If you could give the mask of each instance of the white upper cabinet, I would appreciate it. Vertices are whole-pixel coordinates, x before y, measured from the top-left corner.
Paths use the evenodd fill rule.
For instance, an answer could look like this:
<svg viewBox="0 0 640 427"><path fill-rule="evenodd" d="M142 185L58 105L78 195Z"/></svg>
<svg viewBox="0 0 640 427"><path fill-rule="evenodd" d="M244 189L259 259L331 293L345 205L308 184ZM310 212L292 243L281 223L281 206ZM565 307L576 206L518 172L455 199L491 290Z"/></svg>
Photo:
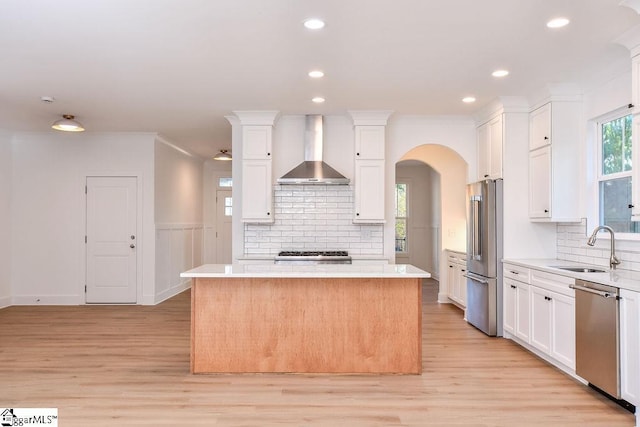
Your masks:
<svg viewBox="0 0 640 427"><path fill-rule="evenodd" d="M355 152L356 160L385 160L385 126L356 126L355 131Z"/></svg>
<svg viewBox="0 0 640 427"><path fill-rule="evenodd" d="M545 146L551 144L551 104L549 103L538 108L530 113L529 142L529 149L534 150Z"/></svg>
<svg viewBox="0 0 640 427"><path fill-rule="evenodd" d="M386 124L390 111L350 111L354 121L354 132L355 136L354 147L354 223L385 223L385 140Z"/></svg>
<svg viewBox="0 0 640 427"><path fill-rule="evenodd" d="M243 160L266 160L271 159L272 141L272 126L258 125L248 125L243 127Z"/></svg>
<svg viewBox="0 0 640 427"><path fill-rule="evenodd" d="M529 216L532 218L551 218L551 177L552 173L551 168L551 148L548 146L530 152L529 165Z"/></svg>
<svg viewBox="0 0 640 427"><path fill-rule="evenodd" d="M477 128L477 155L478 163L477 167L478 171L477 181L488 179L495 179L502 178L503 140L503 120L502 115L498 115Z"/></svg>
<svg viewBox="0 0 640 427"><path fill-rule="evenodd" d="M579 200L580 176L580 155L581 101L572 99L568 101L564 99L548 103L530 113L529 194L529 212L531 221L566 222L579 222L581 217Z"/></svg>
<svg viewBox="0 0 640 427"><path fill-rule="evenodd" d="M274 111L240 111L234 112L239 119L242 126L242 199L241 205L242 221L248 223L270 223L274 221L273 204L272 147L272 139L273 125L278 112Z"/></svg>

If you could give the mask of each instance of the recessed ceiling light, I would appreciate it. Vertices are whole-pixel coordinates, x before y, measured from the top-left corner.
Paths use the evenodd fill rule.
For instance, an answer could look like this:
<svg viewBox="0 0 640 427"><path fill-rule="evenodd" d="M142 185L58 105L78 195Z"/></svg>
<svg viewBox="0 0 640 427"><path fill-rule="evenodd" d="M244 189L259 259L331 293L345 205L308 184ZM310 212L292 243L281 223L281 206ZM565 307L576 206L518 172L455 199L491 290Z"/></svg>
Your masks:
<svg viewBox="0 0 640 427"><path fill-rule="evenodd" d="M492 74L492 76L497 77L504 77L510 74L508 70L500 69L499 70L495 70Z"/></svg>
<svg viewBox="0 0 640 427"><path fill-rule="evenodd" d="M320 78L324 76L324 72L319 70L313 70L308 73L309 77L314 78Z"/></svg>
<svg viewBox="0 0 640 427"><path fill-rule="evenodd" d="M323 20L316 18L311 18L304 21L304 26L308 29L314 30L321 29L325 26L325 22Z"/></svg>
<svg viewBox="0 0 640 427"><path fill-rule="evenodd" d="M325 98L321 97L314 97L313 99L312 97L312 102L317 103L321 103L325 102Z"/></svg>
<svg viewBox="0 0 640 427"><path fill-rule="evenodd" d="M462 102L467 103L472 103L476 101L476 98L471 96L467 96L469 97L464 97L462 100Z"/></svg>
<svg viewBox="0 0 640 427"><path fill-rule="evenodd" d="M560 28L565 26L570 22L569 19L563 17L560 17L549 20L546 24L548 28Z"/></svg>

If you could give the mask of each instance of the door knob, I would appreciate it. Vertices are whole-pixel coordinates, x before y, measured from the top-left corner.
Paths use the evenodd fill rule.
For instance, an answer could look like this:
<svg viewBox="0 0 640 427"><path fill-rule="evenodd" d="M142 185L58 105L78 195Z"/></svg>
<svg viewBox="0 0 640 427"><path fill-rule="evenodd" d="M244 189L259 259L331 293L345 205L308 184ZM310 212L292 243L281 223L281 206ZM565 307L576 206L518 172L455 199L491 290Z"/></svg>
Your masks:
<svg viewBox="0 0 640 427"><path fill-rule="evenodd" d="M136 245L132 244L131 243L130 248L134 249L136 247L134 246Z"/></svg>

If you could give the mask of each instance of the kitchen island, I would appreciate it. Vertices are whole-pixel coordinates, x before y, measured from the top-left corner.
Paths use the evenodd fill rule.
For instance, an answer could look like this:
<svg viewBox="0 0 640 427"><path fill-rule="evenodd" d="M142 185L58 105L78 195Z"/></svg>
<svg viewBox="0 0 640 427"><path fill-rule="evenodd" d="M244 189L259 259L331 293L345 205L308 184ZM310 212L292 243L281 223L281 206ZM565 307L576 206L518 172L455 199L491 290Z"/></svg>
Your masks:
<svg viewBox="0 0 640 427"><path fill-rule="evenodd" d="M371 264L331 265L221 265L207 264L180 274L192 279L191 300L191 373L289 372L294 373L382 373L421 374L421 284L430 274L410 265Z"/></svg>

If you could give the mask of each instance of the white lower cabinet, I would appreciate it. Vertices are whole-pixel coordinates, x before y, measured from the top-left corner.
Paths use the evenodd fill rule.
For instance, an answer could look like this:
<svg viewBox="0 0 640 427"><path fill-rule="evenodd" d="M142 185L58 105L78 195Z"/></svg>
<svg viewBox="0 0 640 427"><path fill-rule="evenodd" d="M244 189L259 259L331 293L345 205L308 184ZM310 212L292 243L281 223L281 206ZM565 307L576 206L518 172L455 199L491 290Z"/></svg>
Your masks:
<svg viewBox="0 0 640 427"><path fill-rule="evenodd" d="M447 277L448 295L451 300L460 306L464 308L466 307L466 277L463 276L466 272L466 255L458 252L448 251L447 258L448 262Z"/></svg>
<svg viewBox="0 0 640 427"><path fill-rule="evenodd" d="M530 284L521 282L508 278L504 278L504 321L503 326L504 330L526 342L529 342L530 328L530 311L529 307L530 293Z"/></svg>
<svg viewBox="0 0 640 427"><path fill-rule="evenodd" d="M621 289L620 294L620 356L621 390L622 398L627 401L637 406L640 406L640 349L639 345L640 341L640 293Z"/></svg>
<svg viewBox="0 0 640 427"><path fill-rule="evenodd" d="M540 288L531 286L531 344L570 368L575 370L575 302L573 298Z"/></svg>
<svg viewBox="0 0 640 427"><path fill-rule="evenodd" d="M540 272L533 272L531 280L531 333L530 344L537 348L569 368L575 371L575 302L574 291L568 287L575 281L571 278Z"/></svg>
<svg viewBox="0 0 640 427"><path fill-rule="evenodd" d="M574 291L568 286L575 281L571 278L505 263L503 273L503 326L506 338L513 338L522 345L567 371L575 372L575 304Z"/></svg>

